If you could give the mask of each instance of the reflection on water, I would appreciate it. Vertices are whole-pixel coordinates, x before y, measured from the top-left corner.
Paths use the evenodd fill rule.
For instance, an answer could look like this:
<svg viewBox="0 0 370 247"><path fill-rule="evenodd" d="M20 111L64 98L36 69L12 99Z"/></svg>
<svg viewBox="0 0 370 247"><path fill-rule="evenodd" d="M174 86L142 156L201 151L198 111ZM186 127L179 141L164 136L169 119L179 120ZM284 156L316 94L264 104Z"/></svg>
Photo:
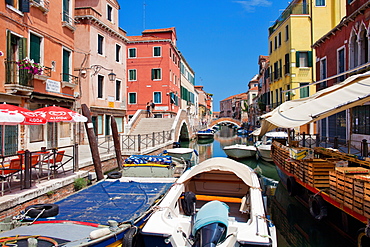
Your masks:
<svg viewBox="0 0 370 247"><path fill-rule="evenodd" d="M272 217L272 219L276 226L278 235L278 246L281 247L334 247L350 247L355 245L344 237L340 235L331 227L323 222L318 222L310 215L309 210L294 198L289 196L285 188L280 183L276 191L275 196L269 198L268 204ZM226 157L222 147L235 144L245 144L249 145L253 144L252 139L245 136L237 136L235 129L222 126L220 130L215 135L214 139L206 140L201 140L201 142L194 141L189 143L181 143L181 146L186 146L197 150L199 154L195 163L198 163L212 157ZM274 164L261 160L257 160L253 157L245 159L237 160L253 168L259 167L263 176L279 181L279 178Z"/></svg>

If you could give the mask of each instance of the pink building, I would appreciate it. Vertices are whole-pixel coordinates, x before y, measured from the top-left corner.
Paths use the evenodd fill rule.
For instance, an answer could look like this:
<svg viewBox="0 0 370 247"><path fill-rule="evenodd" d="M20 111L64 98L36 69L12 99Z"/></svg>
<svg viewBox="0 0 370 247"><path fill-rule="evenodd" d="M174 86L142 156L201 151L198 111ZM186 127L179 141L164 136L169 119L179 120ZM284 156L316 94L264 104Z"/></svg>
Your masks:
<svg viewBox="0 0 370 247"><path fill-rule="evenodd" d="M153 101L155 105L154 113L156 117L169 117L173 114L176 114L179 109L180 101L180 54L176 46L177 37L175 27L170 28L149 30L143 31L141 36L128 36L127 53L127 113L129 117L133 116L137 110L145 110L147 102Z"/></svg>

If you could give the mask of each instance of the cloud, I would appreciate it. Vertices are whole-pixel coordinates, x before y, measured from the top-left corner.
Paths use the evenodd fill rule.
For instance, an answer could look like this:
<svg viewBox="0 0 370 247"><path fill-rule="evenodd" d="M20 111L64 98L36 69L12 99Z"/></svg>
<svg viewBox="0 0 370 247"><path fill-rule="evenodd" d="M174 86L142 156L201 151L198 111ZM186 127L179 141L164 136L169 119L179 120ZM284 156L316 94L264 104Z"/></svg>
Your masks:
<svg viewBox="0 0 370 247"><path fill-rule="evenodd" d="M235 1L233 2L241 4L244 9L248 12L254 12L256 6L257 7L267 7L271 6L272 2L268 0L247 0L243 1Z"/></svg>

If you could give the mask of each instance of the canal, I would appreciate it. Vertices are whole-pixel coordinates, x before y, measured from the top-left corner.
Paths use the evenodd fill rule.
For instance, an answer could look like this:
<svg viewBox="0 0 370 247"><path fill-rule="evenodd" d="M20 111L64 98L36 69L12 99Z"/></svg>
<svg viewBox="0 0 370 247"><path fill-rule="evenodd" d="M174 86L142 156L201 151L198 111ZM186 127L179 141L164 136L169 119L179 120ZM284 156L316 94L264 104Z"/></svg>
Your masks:
<svg viewBox="0 0 370 247"><path fill-rule="evenodd" d="M276 226L278 234L278 247L348 247L357 246L350 239L336 231L335 227L324 220L319 222L314 219L307 208L293 197L290 197L284 186L279 183L273 196L269 196L268 201L268 206L273 222ZM181 143L181 146L188 146L198 151L197 163L212 157L227 157L223 150L223 147L235 144L253 144L252 140L245 136L238 136L235 129L225 126L221 126L221 129L215 135L214 140L203 140L200 142L194 141L190 143ZM254 169L263 176L279 182L279 178L274 164L253 158L237 160L247 165Z"/></svg>

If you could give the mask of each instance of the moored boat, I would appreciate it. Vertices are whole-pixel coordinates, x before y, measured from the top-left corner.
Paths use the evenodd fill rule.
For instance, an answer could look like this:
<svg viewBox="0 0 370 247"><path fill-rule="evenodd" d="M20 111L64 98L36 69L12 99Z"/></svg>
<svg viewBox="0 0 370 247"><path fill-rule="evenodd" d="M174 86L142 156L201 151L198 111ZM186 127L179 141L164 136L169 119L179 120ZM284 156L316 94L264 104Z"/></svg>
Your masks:
<svg viewBox="0 0 370 247"><path fill-rule="evenodd" d="M142 235L146 246L256 246L277 246L275 228L266 215L259 179L252 169L245 165L231 159L218 157L209 159L191 168L184 173L171 188L146 223L142 230Z"/></svg>
<svg viewBox="0 0 370 247"><path fill-rule="evenodd" d="M266 133L263 137L261 141L257 141L255 144L257 151L258 159L259 157L266 161L271 162L273 161L271 154L271 147L273 140L280 140L285 141L289 138L288 137L287 133L282 131L274 131Z"/></svg>
<svg viewBox="0 0 370 247"><path fill-rule="evenodd" d="M214 132L216 131L209 129L205 130L201 130L196 133L198 134L196 134L198 139L213 139L214 137Z"/></svg>
<svg viewBox="0 0 370 247"><path fill-rule="evenodd" d="M356 156L321 147L316 147L313 149L301 147L290 147L274 141L273 146L273 158L281 180L280 181L287 189L290 196L294 196L308 206L310 214L318 221L324 220L357 243L358 246L369 246L370 240L370 209L368 206L370 202L369 192L370 184L370 162L360 159Z"/></svg>
<svg viewBox="0 0 370 247"><path fill-rule="evenodd" d="M175 180L174 178L145 178L132 179L121 178L119 179L109 179L103 180L70 196L53 204L44 204L32 205L26 208L24 214L18 216L8 223L1 223L3 230L6 224L9 228L16 226L14 229L3 231L0 235L0 241L3 245L12 244L19 246L30 246L28 243L35 243L31 246L110 246L119 246L124 241L132 241L132 232L139 226L140 226L152 211L156 200L165 193Z"/></svg>
<svg viewBox="0 0 370 247"><path fill-rule="evenodd" d="M195 150L190 148L174 148L170 149L164 150L166 151L164 152L171 156L178 159L184 159L186 161L192 160L191 159Z"/></svg>
<svg viewBox="0 0 370 247"><path fill-rule="evenodd" d="M255 156L257 151L256 147L252 145L234 144L235 145L225 146L223 149L227 156L238 159L242 158L253 157Z"/></svg>

